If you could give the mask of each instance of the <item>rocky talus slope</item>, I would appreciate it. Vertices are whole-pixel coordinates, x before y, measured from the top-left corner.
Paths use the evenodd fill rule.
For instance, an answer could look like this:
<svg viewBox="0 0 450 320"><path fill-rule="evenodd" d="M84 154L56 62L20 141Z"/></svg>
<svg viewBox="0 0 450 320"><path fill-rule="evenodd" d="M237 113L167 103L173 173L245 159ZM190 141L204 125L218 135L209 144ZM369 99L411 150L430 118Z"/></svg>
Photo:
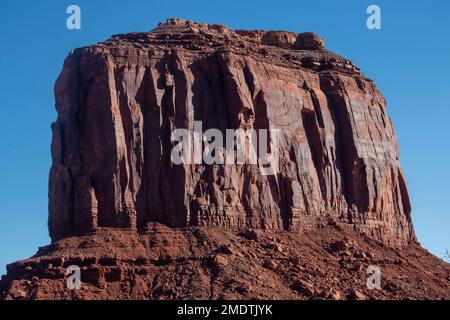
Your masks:
<svg viewBox="0 0 450 320"><path fill-rule="evenodd" d="M450 299L450 265L433 256L416 244L393 248L350 229L344 229L331 222L316 229L299 233L280 231L245 230L238 232L215 227L194 227L173 229L157 223L150 223L145 232L139 233L108 228L97 230L96 234L65 238L39 250L34 258L8 265L8 274L1 283L2 299L234 299L327 299L336 300L355 299L359 300L380 299ZM67 278L66 271L71 264L81 267L81 289L69 290L66 285ZM370 266L377 266L381 272L381 289L368 289L367 281L371 273L367 274Z"/></svg>
<svg viewBox="0 0 450 320"><path fill-rule="evenodd" d="M150 32L116 35L104 42L71 51L55 86L57 121L53 123L52 162L49 187L49 228L52 244L39 250L31 259L9 265L8 272L0 281L0 296L7 299L87 299L122 298L126 299L313 298L346 299L409 298L450 298L450 266L428 253L417 244L411 219L411 209L405 179L400 165L396 136L386 110L386 102L374 83L365 77L352 62L325 49L325 42L314 33L232 30L226 26L170 19ZM174 145L170 137L176 129L194 130L195 122L201 122L203 131L216 128L225 135L227 129L279 130L277 173L266 175L262 163L222 164L193 163L174 164L171 157ZM82 267L83 286L79 291L65 288L65 270L70 264ZM383 275L382 290L368 290L366 269L371 265L380 266ZM272 135L268 147L275 149Z"/></svg>

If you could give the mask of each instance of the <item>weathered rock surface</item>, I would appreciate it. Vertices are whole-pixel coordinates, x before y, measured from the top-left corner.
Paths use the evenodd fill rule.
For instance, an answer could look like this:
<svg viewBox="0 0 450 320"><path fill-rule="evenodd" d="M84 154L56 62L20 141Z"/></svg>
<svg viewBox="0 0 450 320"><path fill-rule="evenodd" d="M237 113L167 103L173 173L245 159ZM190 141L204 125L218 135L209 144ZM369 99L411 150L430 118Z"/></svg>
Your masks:
<svg viewBox="0 0 450 320"><path fill-rule="evenodd" d="M71 52L56 83L55 90L58 119L53 125L53 164L50 175L49 229L53 240L93 231L100 227L113 227L140 230L149 222L160 222L172 227L211 226L239 229L250 227L259 229L299 231L313 228L323 219L331 217L388 244L403 245L414 238L410 215L411 210L404 177L400 166L396 139L391 122L386 112L386 103L373 82L364 77L351 62L324 49L324 42L314 33L297 34L283 31L235 31L223 26L170 19L151 32L116 35L105 42ZM173 145L169 138L175 128L193 129L193 121L202 121L203 129L216 128L220 130L243 128L281 129L280 173L272 176L262 175L259 165L174 165L169 158Z"/></svg>
<svg viewBox="0 0 450 320"><path fill-rule="evenodd" d="M194 227L175 229L151 222L143 233L101 227L95 235L65 238L39 250L38 254L30 259L12 264L7 267L8 273L0 283L0 299L207 299L330 299L334 300L363 299L450 299L450 265L433 256L415 244L397 248L389 247L353 231L325 225L320 228L302 233L294 233L286 231L265 231L258 234L257 240L249 240L246 236L249 232L241 232L212 227ZM77 290L71 290L65 285L68 278L67 268L74 264L81 268L81 287ZM367 288L368 268L373 265L378 266L381 272L381 288L371 290ZM346 243L346 251L336 252L332 245L342 241Z"/></svg>
<svg viewBox="0 0 450 320"><path fill-rule="evenodd" d="M368 299L450 299L450 266L419 247L415 239L406 184L399 162L398 147L392 124L386 112L386 102L373 82L365 77L350 61L326 50L322 39L313 33L231 30L224 26L170 19L151 32L117 35L106 41L71 52L55 85L57 120L52 126L53 135L49 195L49 229L53 244L39 250L35 257L9 265L0 282L0 299ZM193 131L194 121L201 121L203 129L280 129L279 170L276 175L264 175L261 164L209 165L205 163L176 165L171 162L171 134L175 129L184 128ZM368 290L366 270L371 264L381 268L383 280L381 290ZM72 265L81 267L82 285L80 291L66 288L67 267Z"/></svg>

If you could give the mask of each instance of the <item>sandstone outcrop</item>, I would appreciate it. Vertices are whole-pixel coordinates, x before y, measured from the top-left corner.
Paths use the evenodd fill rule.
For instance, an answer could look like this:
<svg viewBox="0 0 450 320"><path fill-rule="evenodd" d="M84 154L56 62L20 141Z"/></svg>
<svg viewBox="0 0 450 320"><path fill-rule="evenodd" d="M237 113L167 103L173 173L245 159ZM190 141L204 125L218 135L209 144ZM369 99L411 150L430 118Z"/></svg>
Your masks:
<svg viewBox="0 0 450 320"><path fill-rule="evenodd" d="M147 229L140 233L110 228L100 228L95 235L76 236L63 239L43 248L32 258L9 265L7 274L0 282L0 299L84 300L89 299L151 299L155 300L178 299L225 299L229 300L258 299L298 299L302 300L319 299L341 300L358 299L450 299L450 265L433 256L415 244L397 248L389 247L351 230L326 225L303 233L294 233L286 231L235 231L212 227L169 228L157 223L150 223ZM76 291L67 288L68 266L77 265L81 270L81 287ZM368 267L374 265L382 271L381 288L377 290L367 289ZM335 243L345 243L345 249L336 251ZM259 236L248 239L248 235L257 232Z"/></svg>
<svg viewBox="0 0 450 320"><path fill-rule="evenodd" d="M53 240L88 233L99 227L113 227L142 230L148 222L159 222L172 227L195 226L215 226L236 229L247 228L298 231L314 228L321 220L331 218L354 227L388 244L405 244L414 238L410 215L411 211L404 177L399 162L397 143L391 122L386 112L386 102L373 82L363 76L351 62L324 49L324 42L314 33L297 34L283 31L234 31L224 26L170 19L150 32L114 36L105 42L71 52L55 85L58 120L53 124L52 165L50 176L49 229ZM280 171L277 175L263 176L258 165L174 165L170 160L171 134L176 127L192 130L194 121L202 121L203 129L217 128L222 131L244 127L281 130Z"/></svg>
<svg viewBox="0 0 450 320"><path fill-rule="evenodd" d="M150 32L116 35L104 42L71 51L55 84L57 119L52 125L52 163L49 186L49 231L53 242L29 259L10 264L0 282L0 299L376 299L449 299L450 266L421 248L415 238L406 183L399 161L397 141L384 99L374 83L365 77L352 62L325 49L325 42L317 34L280 31L232 30L225 26L170 19ZM216 129L223 133L228 129L278 130L279 136L269 135L269 149L278 151L277 170L268 175L262 163L208 164L204 162L175 164L170 156L175 146L171 136L177 128L192 132L199 121L203 130ZM382 269L383 279L379 290L367 290L367 269L374 265ZM66 284L69 265L80 268L82 287L73 291Z"/></svg>

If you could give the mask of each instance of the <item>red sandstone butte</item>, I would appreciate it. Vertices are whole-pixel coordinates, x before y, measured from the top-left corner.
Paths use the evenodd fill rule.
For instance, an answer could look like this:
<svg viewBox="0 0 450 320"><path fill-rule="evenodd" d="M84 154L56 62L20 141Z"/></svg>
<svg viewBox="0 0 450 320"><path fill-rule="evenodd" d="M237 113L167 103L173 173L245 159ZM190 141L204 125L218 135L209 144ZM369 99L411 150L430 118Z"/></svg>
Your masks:
<svg viewBox="0 0 450 320"><path fill-rule="evenodd" d="M159 222L172 227L199 226L214 226L235 229L250 227L259 229L299 231L313 228L322 218L331 217L388 244L405 244L414 237L410 216L411 209L398 155L397 144L391 122L386 113L386 102L372 81L366 79L351 62L324 49L324 42L312 33L298 34L280 31L234 31L224 26L169 20L151 32L117 35L103 43L73 51L67 59L55 87L58 120L53 124L52 165L50 176L50 208L49 226L52 239L57 240L68 236L85 234L99 227L114 227L140 230L149 222ZM251 126L256 129L271 128L281 129L280 172L275 176L263 176L258 165L173 165L170 159L171 147L170 134L176 128L192 129L195 120L202 121L203 128L234 129Z"/></svg>
<svg viewBox="0 0 450 320"><path fill-rule="evenodd" d="M104 42L71 51L55 84L57 120L53 125L52 162L49 187L49 228L52 244L40 250L33 258L10 265L0 285L0 296L6 299L81 299L274 298L394 298L449 297L450 266L420 248L416 242L411 219L411 208L392 123L386 112L386 102L374 83L365 77L352 62L325 49L325 42L314 33L232 30L225 26L171 19L149 32L116 35ZM240 165L172 164L170 157L172 148L171 133L178 128L193 130L194 121L202 121L203 131L213 127L220 130L244 128L280 130L280 171L275 175L262 175L259 165L245 164ZM381 292L366 292L366 268L370 263L382 266L387 279ZM86 285L80 291L70 292L65 286L65 268L71 264L81 265ZM413 266L437 266L428 275ZM441 279L442 287L432 281Z"/></svg>

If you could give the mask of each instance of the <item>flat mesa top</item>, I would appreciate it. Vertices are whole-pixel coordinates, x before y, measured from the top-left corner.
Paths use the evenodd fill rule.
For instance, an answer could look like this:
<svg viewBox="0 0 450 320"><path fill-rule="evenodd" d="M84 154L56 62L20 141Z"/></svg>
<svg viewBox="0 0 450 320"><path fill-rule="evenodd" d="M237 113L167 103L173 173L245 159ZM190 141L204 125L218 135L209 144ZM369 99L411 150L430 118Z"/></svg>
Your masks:
<svg viewBox="0 0 450 320"><path fill-rule="evenodd" d="M81 48L82 51L89 49L112 51L119 55L123 55L123 49L129 53L155 50L168 51L177 50L189 52L199 55L226 51L241 55L250 55L279 65L296 68L298 67L310 69L317 71L336 70L340 72L352 74L361 74L359 69L350 61L325 49L325 42L317 34L310 32L298 33L287 31L241 30L233 30L225 25L193 22L176 18L171 18L160 24L154 29L148 32L136 32L114 35L108 40L86 48Z"/></svg>
<svg viewBox="0 0 450 320"><path fill-rule="evenodd" d="M122 34L113 36L113 39L131 40L136 41L147 39L149 41L175 44L187 41L200 46L202 45L237 44L245 47L245 42L257 44L270 45L282 48L298 50L323 50L325 45L324 41L317 35L311 32L299 33L284 31L243 30L233 30L224 25L216 24L201 23L174 18L172 18L163 23L159 23L157 28L153 29L151 32Z"/></svg>

